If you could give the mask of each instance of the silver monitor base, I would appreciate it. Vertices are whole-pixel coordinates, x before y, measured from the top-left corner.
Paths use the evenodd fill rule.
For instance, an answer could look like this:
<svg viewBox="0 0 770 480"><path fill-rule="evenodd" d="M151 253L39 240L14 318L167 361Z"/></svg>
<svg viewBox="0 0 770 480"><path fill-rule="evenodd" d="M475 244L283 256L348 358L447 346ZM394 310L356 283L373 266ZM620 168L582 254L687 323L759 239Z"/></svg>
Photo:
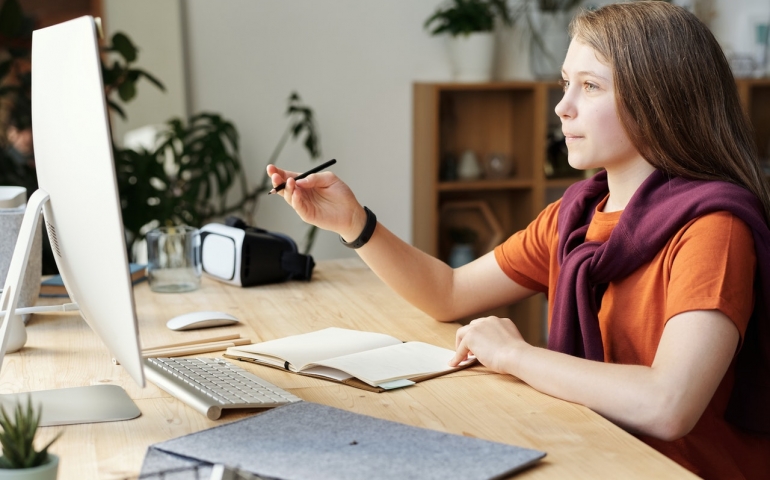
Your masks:
<svg viewBox="0 0 770 480"><path fill-rule="evenodd" d="M27 406L27 397L31 397L33 404L36 408L42 407L40 426L49 426L116 421L132 419L138 417L142 413L122 388L116 385L105 384L79 387L45 390L15 394L0 394L0 404L10 416L17 402L21 402L22 406Z"/></svg>

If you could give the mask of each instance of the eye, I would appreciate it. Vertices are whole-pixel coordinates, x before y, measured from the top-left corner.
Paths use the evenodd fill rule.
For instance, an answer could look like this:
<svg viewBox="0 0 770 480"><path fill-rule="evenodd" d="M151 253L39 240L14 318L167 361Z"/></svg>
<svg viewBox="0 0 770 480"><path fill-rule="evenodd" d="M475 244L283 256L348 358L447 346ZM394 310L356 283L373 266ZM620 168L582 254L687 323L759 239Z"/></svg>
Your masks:
<svg viewBox="0 0 770 480"><path fill-rule="evenodd" d="M559 81L560 86L561 86L563 91L566 92L567 88L569 87L570 83L568 80L564 79L563 79Z"/></svg>
<svg viewBox="0 0 770 480"><path fill-rule="evenodd" d="M598 85L595 84L590 82L585 82L584 85L584 89L588 92L592 92L599 89Z"/></svg>

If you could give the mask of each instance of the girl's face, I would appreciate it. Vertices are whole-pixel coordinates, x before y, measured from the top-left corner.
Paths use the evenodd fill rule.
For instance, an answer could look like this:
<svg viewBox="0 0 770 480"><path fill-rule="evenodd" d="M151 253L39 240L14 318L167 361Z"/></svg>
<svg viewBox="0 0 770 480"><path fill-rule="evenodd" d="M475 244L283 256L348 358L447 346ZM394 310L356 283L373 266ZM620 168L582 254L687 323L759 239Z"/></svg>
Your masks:
<svg viewBox="0 0 770 480"><path fill-rule="evenodd" d="M611 68L599 60L594 49L578 40L573 40L570 45L562 69L564 96L555 109L556 114L560 117L569 153L568 157L571 167L582 170L602 167L609 171L630 167L643 159L632 144L621 124L616 107L616 101Z"/></svg>

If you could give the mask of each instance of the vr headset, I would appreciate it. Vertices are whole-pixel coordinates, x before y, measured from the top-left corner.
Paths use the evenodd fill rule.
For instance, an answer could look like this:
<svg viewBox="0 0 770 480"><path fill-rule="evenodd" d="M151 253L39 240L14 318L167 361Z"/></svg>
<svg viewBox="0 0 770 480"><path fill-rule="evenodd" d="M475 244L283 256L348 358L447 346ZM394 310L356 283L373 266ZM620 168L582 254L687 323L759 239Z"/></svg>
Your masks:
<svg viewBox="0 0 770 480"><path fill-rule="evenodd" d="M201 228L201 256L203 272L210 277L223 282L242 287L281 282L289 280L310 280L315 263L312 256L299 253L295 242L288 236L253 227L247 226L243 220L235 217L227 217L225 225L215 223L207 224Z"/></svg>

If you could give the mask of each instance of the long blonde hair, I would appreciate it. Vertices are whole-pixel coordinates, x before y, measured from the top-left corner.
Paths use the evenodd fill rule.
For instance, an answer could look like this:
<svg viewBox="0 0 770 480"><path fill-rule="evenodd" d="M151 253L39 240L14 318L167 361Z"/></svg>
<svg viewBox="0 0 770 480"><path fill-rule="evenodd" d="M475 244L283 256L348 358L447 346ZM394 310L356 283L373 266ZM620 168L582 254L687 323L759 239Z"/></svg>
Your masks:
<svg viewBox="0 0 770 480"><path fill-rule="evenodd" d="M611 4L592 11L582 11L570 23L570 36L592 47L612 67L620 120L637 150L653 166L671 175L692 179L721 180L742 186L756 195L762 204L766 221L770 225L770 188L759 163L750 123L740 104L736 83L724 54L710 30L696 17L682 8L660 1L642 1L633 3Z"/></svg>

